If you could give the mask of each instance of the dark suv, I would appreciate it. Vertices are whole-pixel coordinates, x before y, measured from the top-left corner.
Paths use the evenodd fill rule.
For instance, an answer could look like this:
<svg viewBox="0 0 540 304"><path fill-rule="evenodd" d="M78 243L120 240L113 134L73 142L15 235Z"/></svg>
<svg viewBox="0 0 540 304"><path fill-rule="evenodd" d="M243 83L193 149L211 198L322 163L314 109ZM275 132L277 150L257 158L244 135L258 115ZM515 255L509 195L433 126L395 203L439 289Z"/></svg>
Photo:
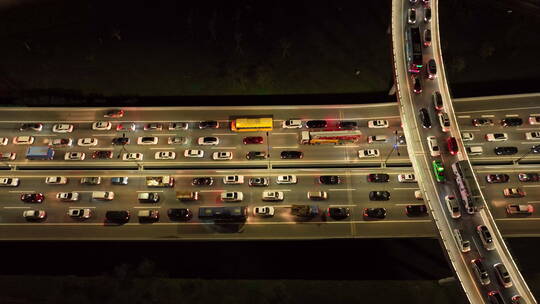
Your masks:
<svg viewBox="0 0 540 304"><path fill-rule="evenodd" d="M170 208L172 209L168 209L167 213L170 219L173 220L178 220L187 221L191 219L192 217L192 213L190 209L184 208Z"/></svg>
<svg viewBox="0 0 540 304"><path fill-rule="evenodd" d="M516 147L509 146L505 147L497 147L494 149L494 153L497 155L513 155L517 153L518 152L518 148Z"/></svg>
<svg viewBox="0 0 540 304"><path fill-rule="evenodd" d="M510 118L506 118L502 120L501 121L501 125L504 127L520 126L523 124L523 120L521 118L517 117L512 117Z"/></svg>
<svg viewBox="0 0 540 304"><path fill-rule="evenodd" d="M192 185L199 186L211 186L213 183L213 178L211 177L197 177L192 179Z"/></svg>
<svg viewBox="0 0 540 304"><path fill-rule="evenodd" d="M389 180L389 175L384 173L378 173L374 174L369 174L367 177L368 182L376 182L374 183L388 182Z"/></svg>
<svg viewBox="0 0 540 304"><path fill-rule="evenodd" d="M319 177L319 183L323 184L332 185L338 184L342 181L341 180L339 176L335 176L325 175Z"/></svg>
<svg viewBox="0 0 540 304"><path fill-rule="evenodd" d="M406 206L406 214L409 216L420 216L427 215L427 207L424 205L410 205Z"/></svg>
<svg viewBox="0 0 540 304"><path fill-rule="evenodd" d="M326 128L327 126L327 121L325 120L311 120L306 122L306 126L309 128Z"/></svg>
<svg viewBox="0 0 540 304"><path fill-rule="evenodd" d="M390 193L387 191L371 191L369 194L369 199L373 201L386 201L390 199Z"/></svg>
<svg viewBox="0 0 540 304"><path fill-rule="evenodd" d="M130 215L129 211L123 210L120 210L116 211L107 211L105 217L107 222L118 223L116 224L121 224L125 223L129 221Z"/></svg>
<svg viewBox="0 0 540 304"><path fill-rule="evenodd" d="M423 108L419 110L419 113L420 119L424 128L431 128L432 124L431 123L430 117L428 112L427 109Z"/></svg>
<svg viewBox="0 0 540 304"><path fill-rule="evenodd" d="M303 152L299 151L282 151L280 155L281 158L284 159L299 159L303 158Z"/></svg>

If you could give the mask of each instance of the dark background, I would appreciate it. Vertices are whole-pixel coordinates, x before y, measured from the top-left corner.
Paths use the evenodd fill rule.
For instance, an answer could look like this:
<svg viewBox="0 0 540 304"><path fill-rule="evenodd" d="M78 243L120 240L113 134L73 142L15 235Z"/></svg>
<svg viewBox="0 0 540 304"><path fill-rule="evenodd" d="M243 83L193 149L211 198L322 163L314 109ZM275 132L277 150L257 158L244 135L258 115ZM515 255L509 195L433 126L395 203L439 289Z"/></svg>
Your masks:
<svg viewBox="0 0 540 304"><path fill-rule="evenodd" d="M0 2L0 102L4 105L70 105L74 106L205 105L328 104L383 102L395 101L395 97L386 95L392 85L391 44L388 28L390 23L390 1L144 1L140 0L124 1L10 0ZM179 278L274 280L320 280L375 281L400 280L404 283L410 281L435 280L449 276L451 272L437 240L424 239L219 242L2 242L0 248L4 260L1 273L5 275L24 275L27 279L47 274L75 281L72 275L79 277L105 276L114 278L140 275L140 268L151 266L145 276ZM440 0L440 26L444 60L453 97L462 97L537 92L540 79L539 58L540 1ZM535 256L539 246L539 239L511 239L509 245L534 292L537 288L540 265ZM34 303L12 298L7 303Z"/></svg>

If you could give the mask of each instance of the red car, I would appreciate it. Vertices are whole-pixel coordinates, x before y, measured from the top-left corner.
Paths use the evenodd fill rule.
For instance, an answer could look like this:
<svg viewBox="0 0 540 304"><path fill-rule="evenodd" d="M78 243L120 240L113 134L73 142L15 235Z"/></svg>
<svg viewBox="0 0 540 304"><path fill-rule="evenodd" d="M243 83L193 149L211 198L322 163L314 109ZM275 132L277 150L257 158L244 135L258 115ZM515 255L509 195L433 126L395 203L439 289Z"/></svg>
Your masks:
<svg viewBox="0 0 540 304"><path fill-rule="evenodd" d="M109 111L105 113L104 117L109 118L119 118L123 117L125 113L124 110L120 110L118 109L116 110L109 110Z"/></svg>
<svg viewBox="0 0 540 304"><path fill-rule="evenodd" d="M108 150L99 150L93 152L92 157L94 159L108 159L112 158L113 154L113 152Z"/></svg>
<svg viewBox="0 0 540 304"><path fill-rule="evenodd" d="M252 136L250 137L245 137L243 140L243 144L263 144L264 140L262 136Z"/></svg>
<svg viewBox="0 0 540 304"><path fill-rule="evenodd" d="M28 203L42 203L45 197L44 197L43 193L23 193L20 198L21 200L22 201Z"/></svg>
<svg viewBox="0 0 540 304"><path fill-rule="evenodd" d="M447 140L447 144L449 152L453 155L455 155L457 154L459 150L456 139L453 137L449 137Z"/></svg>

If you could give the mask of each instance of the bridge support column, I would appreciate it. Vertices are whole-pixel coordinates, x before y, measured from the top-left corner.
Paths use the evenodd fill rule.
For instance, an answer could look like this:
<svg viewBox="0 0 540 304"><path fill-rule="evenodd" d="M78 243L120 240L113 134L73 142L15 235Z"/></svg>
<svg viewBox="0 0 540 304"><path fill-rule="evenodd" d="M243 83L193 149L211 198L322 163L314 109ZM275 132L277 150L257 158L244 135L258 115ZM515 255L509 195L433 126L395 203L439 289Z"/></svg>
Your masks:
<svg viewBox="0 0 540 304"><path fill-rule="evenodd" d="M445 286L454 284L457 281L455 277L453 276L451 277L443 278L438 280L438 284L441 286Z"/></svg>

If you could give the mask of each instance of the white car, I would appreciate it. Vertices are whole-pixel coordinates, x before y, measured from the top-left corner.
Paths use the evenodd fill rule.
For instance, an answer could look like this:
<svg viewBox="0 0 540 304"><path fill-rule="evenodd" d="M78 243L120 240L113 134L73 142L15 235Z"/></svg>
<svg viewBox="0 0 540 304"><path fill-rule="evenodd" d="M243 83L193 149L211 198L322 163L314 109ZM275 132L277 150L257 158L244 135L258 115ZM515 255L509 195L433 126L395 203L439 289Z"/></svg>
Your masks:
<svg viewBox="0 0 540 304"><path fill-rule="evenodd" d="M23 145L30 145L34 143L34 137L32 136L17 136L13 138L13 142L14 144Z"/></svg>
<svg viewBox="0 0 540 304"><path fill-rule="evenodd" d="M244 176L240 175L229 175L231 176L227 176L223 177L223 183L226 184L243 184L244 182Z"/></svg>
<svg viewBox="0 0 540 304"><path fill-rule="evenodd" d="M92 192L92 199L97 200L113 200L114 198L114 192L106 191L96 191Z"/></svg>
<svg viewBox="0 0 540 304"><path fill-rule="evenodd" d="M447 205L447 208L450 213L452 217L452 218L456 219L461 217L461 213L458 201L454 195L446 195L445 197L445 201Z"/></svg>
<svg viewBox="0 0 540 304"><path fill-rule="evenodd" d="M379 149L366 149L364 150L359 150L358 153L358 157L361 158L368 158L379 157L380 155Z"/></svg>
<svg viewBox="0 0 540 304"><path fill-rule="evenodd" d="M423 200L423 195L421 190L415 190L414 195L417 200Z"/></svg>
<svg viewBox="0 0 540 304"><path fill-rule="evenodd" d="M169 145L173 145L177 144L179 145L183 145L187 143L187 139L184 137L169 137L168 139L168 143Z"/></svg>
<svg viewBox="0 0 540 304"><path fill-rule="evenodd" d="M0 152L0 161L13 160L16 158L16 153L14 152Z"/></svg>
<svg viewBox="0 0 540 304"><path fill-rule="evenodd" d="M74 201L78 201L79 199L79 193L77 192L60 192L59 194L58 192L56 198L62 201L66 201L69 202Z"/></svg>
<svg viewBox="0 0 540 304"><path fill-rule="evenodd" d="M463 142L464 141L472 141L474 138L474 134L470 132L462 132L461 134Z"/></svg>
<svg viewBox="0 0 540 304"><path fill-rule="evenodd" d="M297 183L297 179L296 175L281 175L277 177L276 182L278 184L295 184Z"/></svg>
<svg viewBox="0 0 540 304"><path fill-rule="evenodd" d="M257 206L253 208L253 213L255 216L270 217L274 215L275 211L274 207L270 206Z"/></svg>
<svg viewBox="0 0 540 304"><path fill-rule="evenodd" d="M176 153L172 151L159 151L155 153L155 159L158 160L170 160L175 159L176 155Z"/></svg>
<svg viewBox="0 0 540 304"><path fill-rule="evenodd" d="M68 180L66 177L60 176L49 176L51 177L46 177L45 182L47 184L59 184L57 185L63 184L67 184Z"/></svg>
<svg viewBox="0 0 540 304"><path fill-rule="evenodd" d="M92 124L92 128L93 130L104 131L111 130L112 125L111 122L105 121L97 121L99 122L95 122Z"/></svg>
<svg viewBox="0 0 540 304"><path fill-rule="evenodd" d="M98 143L98 139L96 138L80 138L79 140L78 138L77 144L80 146L96 146Z"/></svg>
<svg viewBox="0 0 540 304"><path fill-rule="evenodd" d="M505 141L509 138L508 137L507 133L487 133L485 136L486 140L492 142Z"/></svg>
<svg viewBox="0 0 540 304"><path fill-rule="evenodd" d="M199 137L197 143L198 141L198 145L204 145L202 146L211 145L218 145L219 143L219 138L210 136L206 136L208 137Z"/></svg>
<svg viewBox="0 0 540 304"><path fill-rule="evenodd" d="M137 142L137 144L142 145L156 145L158 142L158 138L156 137L138 137Z"/></svg>
<svg viewBox="0 0 540 304"><path fill-rule="evenodd" d="M73 125L71 124L55 124L52 129L53 132L58 133L69 133L73 131Z"/></svg>
<svg viewBox="0 0 540 304"><path fill-rule="evenodd" d="M233 153L228 151L222 151L218 152L214 152L212 156L214 160L231 160L233 157Z"/></svg>
<svg viewBox="0 0 540 304"><path fill-rule="evenodd" d="M141 153L124 153L122 159L125 161L142 161L143 159L143 154Z"/></svg>
<svg viewBox="0 0 540 304"><path fill-rule="evenodd" d="M222 192L220 196L222 201L229 202L238 202L243 200L243 193L241 192Z"/></svg>
<svg viewBox="0 0 540 304"><path fill-rule="evenodd" d="M466 150L468 154L469 155L481 155L483 152L483 147L481 146L468 146L467 148L466 146Z"/></svg>
<svg viewBox="0 0 540 304"><path fill-rule="evenodd" d="M168 130L172 131L175 130L187 130L189 125L188 124L187 122L170 122L168 126Z"/></svg>
<svg viewBox="0 0 540 304"><path fill-rule="evenodd" d="M0 137L0 145L7 145L9 141L10 140L6 137Z"/></svg>
<svg viewBox="0 0 540 304"><path fill-rule="evenodd" d="M81 161L85 159L85 153L83 152L66 152L64 158L64 160L72 160Z"/></svg>
<svg viewBox="0 0 540 304"><path fill-rule="evenodd" d="M398 177L398 182L403 183L416 183L415 175L413 174L399 174Z"/></svg>
<svg viewBox="0 0 540 304"><path fill-rule="evenodd" d="M368 122L368 128L388 128L389 126L389 124L387 120L371 120L369 121Z"/></svg>
<svg viewBox="0 0 540 304"><path fill-rule="evenodd" d="M429 148L431 156L435 157L440 156L440 148L438 144L437 140L435 136L430 136L428 137L427 138L428 148Z"/></svg>
<svg viewBox="0 0 540 304"><path fill-rule="evenodd" d="M526 132L525 134L525 138L528 140L536 140L540 139L540 133L539 131L535 131L533 132Z"/></svg>
<svg viewBox="0 0 540 304"><path fill-rule="evenodd" d="M202 150L195 150L189 149L191 150L185 150L184 153L184 157L189 158L202 158L204 155L204 151Z"/></svg>
<svg viewBox="0 0 540 304"><path fill-rule="evenodd" d="M302 122L301 120L293 119L289 119L291 120L286 120L282 123L282 127L284 128L291 129L298 128L302 128Z"/></svg>
<svg viewBox="0 0 540 304"><path fill-rule="evenodd" d="M17 187L19 184L19 178L1 177L0 178L0 186L11 187Z"/></svg>
<svg viewBox="0 0 540 304"><path fill-rule="evenodd" d="M57 147L68 147L72 146L73 142L74 141L70 138L54 138L56 139L49 140L49 145Z"/></svg>
<svg viewBox="0 0 540 304"><path fill-rule="evenodd" d="M83 219L87 219L91 217L92 215L92 210L88 208L81 208L83 209L75 208L70 208L66 214L72 218Z"/></svg>
<svg viewBox="0 0 540 304"><path fill-rule="evenodd" d="M373 136L368 136L367 141L367 142L371 144L372 143L383 143L387 142L388 137L385 135L371 135Z"/></svg>
<svg viewBox="0 0 540 304"><path fill-rule="evenodd" d="M281 191L263 191L262 196L262 200L265 201L283 201L284 197L284 193Z"/></svg>
<svg viewBox="0 0 540 304"><path fill-rule="evenodd" d="M150 123L145 125L144 128L145 131L162 131L163 127L164 126L160 123Z"/></svg>
<svg viewBox="0 0 540 304"><path fill-rule="evenodd" d="M529 123L532 125L540 125L540 116L530 116L529 119Z"/></svg>
<svg viewBox="0 0 540 304"><path fill-rule="evenodd" d="M445 112L439 112L438 115L439 123L443 132L449 132L450 130L450 121L447 113Z"/></svg>
<svg viewBox="0 0 540 304"><path fill-rule="evenodd" d="M30 209L32 210L27 210L23 211L23 217L29 221L36 220L41 220L45 218L46 218L47 215L45 210L36 210Z"/></svg>

